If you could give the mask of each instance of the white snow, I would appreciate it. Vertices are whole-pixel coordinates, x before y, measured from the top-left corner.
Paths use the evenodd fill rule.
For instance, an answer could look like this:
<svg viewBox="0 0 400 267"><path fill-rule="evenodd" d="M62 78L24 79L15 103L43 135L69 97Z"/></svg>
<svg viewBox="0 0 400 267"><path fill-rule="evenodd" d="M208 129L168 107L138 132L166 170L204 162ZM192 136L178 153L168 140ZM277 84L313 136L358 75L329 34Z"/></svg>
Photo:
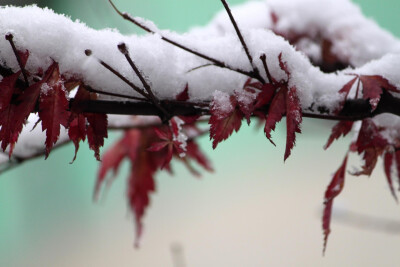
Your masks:
<svg viewBox="0 0 400 267"><path fill-rule="evenodd" d="M231 70L210 66L187 72L194 68L211 62L193 55L161 40L161 36L166 36L225 63L230 67L251 72L251 67L225 11L221 11L209 25L201 28L196 28L185 34L158 30L154 24L144 20L140 20L158 34L124 36L114 29L94 30L81 23L47 9L42 9L35 6L20 7L0 7L0 63L18 71L19 67L8 41L3 38L7 33L12 33L17 47L22 50L28 49L31 53L26 67L32 74L41 69L45 70L54 60L59 63L60 71L65 77L82 79L86 84L102 90L125 95L140 96L127 85L98 63L97 58L106 62L135 84L141 87L141 84L124 57L117 49L118 43L125 42L135 63L151 83L152 89L157 97L164 99L173 99L188 84L190 101L210 101L214 97L220 98L223 107L230 109L229 96L241 88L248 77ZM306 109L314 103L334 110L341 99L337 91L353 77L345 74L352 73L382 75L394 85L400 87L400 41L384 30L371 20L364 17L359 8L348 0L271 0L267 1L253 1L231 8L247 43L255 65L265 77L265 71L259 58L260 54L266 54L271 75L277 79L286 79L285 73L279 68L278 55L282 53L283 60L287 62L290 73L289 86L296 85L302 109ZM333 50L341 59L346 60L357 68L328 74L322 72L311 64L306 54L314 59L318 59L319 47L312 39L320 35L333 43ZM307 33L308 37L298 44L297 50L281 37L275 35L271 29L281 32ZM84 53L85 49L93 50L93 56L87 57ZM272 12L278 17L277 23L273 24L271 17ZM26 126L19 140L25 140ZM109 96L101 96L102 99L114 99ZM29 138L35 138L35 133L29 133ZM25 153L17 148L14 153Z"/></svg>

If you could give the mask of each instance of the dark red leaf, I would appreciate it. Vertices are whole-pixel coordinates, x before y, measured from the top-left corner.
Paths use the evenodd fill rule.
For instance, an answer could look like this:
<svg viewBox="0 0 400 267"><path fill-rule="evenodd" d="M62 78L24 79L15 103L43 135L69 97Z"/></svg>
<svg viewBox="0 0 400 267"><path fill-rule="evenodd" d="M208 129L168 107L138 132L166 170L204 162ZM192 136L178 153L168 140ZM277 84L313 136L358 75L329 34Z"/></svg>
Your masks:
<svg viewBox="0 0 400 267"><path fill-rule="evenodd" d="M287 135L286 148L284 158L285 161L290 155L291 151L295 144L295 133L301 133L300 125L302 121L302 113L299 98L298 99L296 87L291 87L287 93L286 100L286 115Z"/></svg>
<svg viewBox="0 0 400 267"><path fill-rule="evenodd" d="M333 177L325 192L324 205L323 216L322 221L322 225L324 237L323 253L325 253L326 248L329 235L331 231L330 226L332 212L333 202L336 197L340 194L343 189L345 180L345 173L347 162L348 155L346 155L344 159L342 164L336 172Z"/></svg>
<svg viewBox="0 0 400 267"><path fill-rule="evenodd" d="M397 172L397 179L399 180L397 180L399 187L398 191L399 189L400 191L400 152L398 149L395 153L396 168Z"/></svg>
<svg viewBox="0 0 400 267"><path fill-rule="evenodd" d="M183 91L176 96L176 100L179 101L185 101L189 100L188 89L188 85L187 83Z"/></svg>
<svg viewBox="0 0 400 267"><path fill-rule="evenodd" d="M106 114L104 114L85 113L87 120L88 124L87 129L87 136L90 149L91 149L95 152L95 156L97 160L100 160L100 153L99 151L100 147L104 145L104 138L108 138L107 127L108 123Z"/></svg>
<svg viewBox="0 0 400 267"><path fill-rule="evenodd" d="M255 109L260 108L270 103L273 97L276 90L275 87L271 84L267 83L262 85L261 91L257 96L256 98Z"/></svg>
<svg viewBox="0 0 400 267"><path fill-rule="evenodd" d="M380 100L380 96L382 93L382 88L386 89L386 90L395 92L399 93L400 91L394 86L389 83L389 81L381 76L377 75L360 75L360 79L363 86L363 98L365 99L369 99L369 101L373 111L375 110Z"/></svg>
<svg viewBox="0 0 400 267"><path fill-rule="evenodd" d="M339 91L339 93L344 95L344 97L342 103L341 102L340 106L336 112L336 113L340 112L340 111L343 107L344 101L346 100L351 89L358 78L357 76L356 76L344 85Z"/></svg>
<svg viewBox="0 0 400 267"><path fill-rule="evenodd" d="M209 120L210 128L210 139L213 140L213 149L215 149L220 142L227 139L233 132L235 130L236 132L240 129L242 120L244 115L237 107L237 102L234 96L230 96L229 101L223 102L225 101L215 97L214 98L211 104L211 115Z"/></svg>
<svg viewBox="0 0 400 267"><path fill-rule="evenodd" d="M11 101L12 96L14 93L16 81L17 81L19 76L21 73L21 71L16 72L16 73L9 76L3 78L0 82L0 111L1 111L6 108L7 108Z"/></svg>
<svg viewBox="0 0 400 267"><path fill-rule="evenodd" d="M392 170L393 158L394 154L390 152L386 152L384 158L384 169L389 187L392 195L396 201L397 203L398 201L397 196L395 192L393 184L392 175L391 176Z"/></svg>
<svg viewBox="0 0 400 267"><path fill-rule="evenodd" d="M136 157L138 152L137 150L140 144L141 132L138 130L131 130L125 132L124 136L110 148L102 155L102 159L98 174L95 188L94 193L94 198L97 199L101 186L105 179L108 172L112 169L114 177L117 173L123 159L126 157L132 162L136 161Z"/></svg>
<svg viewBox="0 0 400 267"><path fill-rule="evenodd" d="M68 112L69 105L59 72L58 66L55 62L51 68L52 71L44 82L41 88L39 107L39 117L42 122L42 131L46 130L46 142L45 140L46 148L45 157L47 158L53 145L57 142L60 132L60 127L61 125L67 128L70 115L69 110Z"/></svg>
<svg viewBox="0 0 400 267"><path fill-rule="evenodd" d="M255 94L246 90L235 90L235 95L237 104L240 110L243 114L246 119L248 124L250 124L250 118L255 108L254 105L255 98Z"/></svg>
<svg viewBox="0 0 400 267"><path fill-rule="evenodd" d="M285 87L281 87L279 91L277 92L272 100L268 113L264 129L266 136L270 141L271 143L275 145L271 138L271 130L275 130L276 123L280 121L285 113L286 113L286 93L288 89Z"/></svg>
<svg viewBox="0 0 400 267"><path fill-rule="evenodd" d="M358 136L357 141L353 144L354 148L359 154L363 153L364 164L361 171L354 173L354 175L370 175L376 165L377 159L383 152L388 144L388 143L381 135L378 128L371 119L364 119L361 126Z"/></svg>
<svg viewBox="0 0 400 267"><path fill-rule="evenodd" d="M19 93L16 97L11 99L11 103L6 107L3 106L2 110L0 112L0 135L1 147L4 151L10 143L10 148L9 155L11 156L14 146L18 139L20 133L26 120L31 112L34 111L39 95L41 86L43 85L43 81L46 80L47 76L41 81L36 83L27 88L22 92ZM6 93L7 97L9 97L9 93Z"/></svg>
<svg viewBox="0 0 400 267"><path fill-rule="evenodd" d="M69 123L68 132L69 137L71 141L73 141L75 148L75 153L72 162L76 159L78 148L79 150L79 143L80 141L84 141L86 138L86 119L84 115L82 114L78 114L72 113L71 118L72 121Z"/></svg>
<svg viewBox="0 0 400 267"><path fill-rule="evenodd" d="M332 132L327 142L324 147L324 149L327 149L331 145L333 141L339 139L341 135L342 136L344 137L351 131L353 124L353 122L351 121L340 121L332 128Z"/></svg>
<svg viewBox="0 0 400 267"><path fill-rule="evenodd" d="M213 171L213 169L209 161L206 157L202 152L196 143L192 140L187 142L187 147L186 156L195 160L200 165L205 169L211 172Z"/></svg>

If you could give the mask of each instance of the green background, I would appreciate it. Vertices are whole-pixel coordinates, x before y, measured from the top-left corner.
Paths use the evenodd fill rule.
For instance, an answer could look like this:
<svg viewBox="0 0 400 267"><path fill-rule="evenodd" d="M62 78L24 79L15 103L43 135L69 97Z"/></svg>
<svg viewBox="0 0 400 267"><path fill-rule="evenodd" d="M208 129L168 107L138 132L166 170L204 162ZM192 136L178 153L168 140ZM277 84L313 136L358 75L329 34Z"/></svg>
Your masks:
<svg viewBox="0 0 400 267"><path fill-rule="evenodd" d="M157 176L157 192L152 197L152 202L144 220L145 229L140 250L133 250L134 231L133 222L125 201L125 178L127 174L127 163L112 187L98 203L92 203L93 186L98 165L86 144L82 144L76 161L71 165L74 149L71 145L53 151L48 160L40 159L34 160L0 176L0 266L150 266L175 266L173 247L182 246L186 266L321 266L354 265L375 266L379 264L390 266L399 260L398 248L400 244L398 232L387 234L382 229L366 230L361 226L351 227L351 223L334 221L327 256L321 258L322 234L319 218L323 194L332 172L340 165L350 139L338 142L328 151L321 150L332 124L326 122L305 120L303 124L303 134L298 136L297 145L288 161L283 165L283 152L285 141L285 126L280 124L274 136L277 147L271 145L256 127L243 126L239 134L235 134L213 151L207 137L200 139L202 147L212 160L216 170L215 174L204 174L200 180L191 176L181 165L176 164L174 178L162 173ZM181 0L152 0L142 1L114 0L121 10L153 20L159 27L184 32L193 26L206 24L222 6L218 0L185 1ZM342 196L335 204L341 208L399 221L399 210L392 200L384 180L382 169L379 164L371 179L350 177ZM105 0L36 1L39 6L46 6L80 20L95 28L114 27L125 33L143 33L138 29L119 18ZM398 21L399 1L369 1L357 0L363 12L396 35L400 36ZM120 135L112 132L106 147ZM19 4L24 1L0 1L0 4ZM245 2L230 0L230 4Z"/></svg>

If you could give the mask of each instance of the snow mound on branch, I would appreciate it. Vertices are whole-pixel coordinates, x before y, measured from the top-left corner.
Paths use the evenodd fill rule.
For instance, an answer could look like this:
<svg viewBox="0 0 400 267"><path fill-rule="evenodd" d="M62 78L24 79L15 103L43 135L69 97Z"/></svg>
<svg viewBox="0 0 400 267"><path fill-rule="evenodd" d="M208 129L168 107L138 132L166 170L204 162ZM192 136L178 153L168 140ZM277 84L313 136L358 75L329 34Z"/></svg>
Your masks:
<svg viewBox="0 0 400 267"><path fill-rule="evenodd" d="M12 32L18 49L31 51L26 69L34 73L40 69L44 70L54 61L59 63L61 73L67 78L81 79L91 87L119 94L140 97L131 88L102 66L98 60L102 60L110 65L135 84L141 87L140 81L133 72L127 61L117 48L118 43L125 42L133 59L151 86L155 94L162 99L173 99L188 83L190 101L210 101L215 91L231 94L236 90L242 88L248 77L232 70L211 66L189 71L209 62L161 40L161 35L167 37L225 63L233 69L248 71L252 69L225 11L221 11L208 26L194 29L184 34L156 30L158 34L149 34L142 36L124 36L114 29L94 30L81 23L47 9L42 9L35 6L21 7L0 7L0 37ZM400 70L400 42L390 34L362 15L359 8L347 0L273 0L251 2L232 8L233 13L239 25L254 60L254 64L266 79L260 55L266 54L270 71L275 79L286 79L286 75L279 67L278 56L281 52L291 74L288 85L296 85L301 105L304 110L316 103L333 111L341 99L338 90L352 78L348 73L381 75L389 80L393 85L400 87L400 79L398 74ZM332 41L334 50L341 57L348 59L351 64L360 68L329 74L323 73L311 64L308 58L281 37L274 34L269 28L284 32L306 33L311 35L323 34ZM0 63L16 70L20 69L9 43L4 38L0 38ZM83 53L87 49L93 50L93 56L88 57ZM104 99L113 99L116 97L100 96ZM273 20L273 13L278 18Z"/></svg>

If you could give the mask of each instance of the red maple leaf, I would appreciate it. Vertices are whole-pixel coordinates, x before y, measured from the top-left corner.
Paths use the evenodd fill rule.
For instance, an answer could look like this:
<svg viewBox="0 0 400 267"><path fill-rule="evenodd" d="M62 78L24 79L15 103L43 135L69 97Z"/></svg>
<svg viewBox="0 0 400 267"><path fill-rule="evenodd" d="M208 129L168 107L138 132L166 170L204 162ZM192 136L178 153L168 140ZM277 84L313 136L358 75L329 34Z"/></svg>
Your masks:
<svg viewBox="0 0 400 267"><path fill-rule="evenodd" d="M18 80L19 76L21 73L21 71L18 71L18 72L9 76L3 78L0 82L0 112L6 109L10 103L15 90L17 90L17 88L15 88L16 81Z"/></svg>
<svg viewBox="0 0 400 267"><path fill-rule="evenodd" d="M392 195L396 201L397 203L398 201L397 196L394 189L392 177L392 169L393 159L396 154L389 151L387 151L384 156L384 169L389 187Z"/></svg>
<svg viewBox="0 0 400 267"><path fill-rule="evenodd" d="M211 115L209 120L210 128L210 139L213 140L213 149L215 149L220 142L227 139L233 132L235 130L236 132L240 129L242 120L244 116L242 112L237 107L237 101L235 96L223 97L219 97L215 96L212 102L210 111Z"/></svg>
<svg viewBox="0 0 400 267"><path fill-rule="evenodd" d="M368 75L360 75L359 77L361 82L363 86L363 97L364 99L368 99L373 111L375 110L380 100L380 97L382 93L382 88L386 89L386 90L399 93L400 91L394 86L389 83L389 81L381 76L377 75L370 76Z"/></svg>
<svg viewBox="0 0 400 267"><path fill-rule="evenodd" d="M74 142L75 146L75 154L74 159L75 159L77 151L79 148L79 142L85 140L85 136L87 136L89 148L93 150L95 154L95 158L100 161L100 147L104 145L104 138L108 138L107 127L108 123L106 114L93 113L89 113L83 112L79 109L79 105L73 105L70 120L69 135L70 139ZM77 103L81 101L96 100L98 96L94 93L91 93L81 84L78 89L77 93L74 100Z"/></svg>
<svg viewBox="0 0 400 267"><path fill-rule="evenodd" d="M348 155L346 155L341 165L334 175L329 185L326 190L325 195L324 202L324 206L322 222L322 226L324 234L324 238L323 253L325 253L326 248L329 235L331 231L330 226L332 212L333 202L336 197L340 194L343 189L345 180L345 173L347 162Z"/></svg>
<svg viewBox="0 0 400 267"><path fill-rule="evenodd" d="M302 112L299 99L297 93L297 88L294 86L288 89L288 85L290 77L290 72L286 62L282 58L282 53L278 56L280 68L287 74L287 81L282 80L278 84L275 80L274 83L265 88L268 93L266 97L269 100L273 96L266 119L264 130L265 133L270 142L275 145L271 137L271 131L275 129L276 123L280 121L285 114L286 116L287 136L285 153L284 157L284 161L290 156L291 150L295 144L295 133L301 133L300 125L302 121ZM271 92L275 87L275 92L274 96Z"/></svg>
<svg viewBox="0 0 400 267"><path fill-rule="evenodd" d="M75 152L74 157L71 163L76 159L78 148L79 150L79 143L80 141L84 141L86 138L86 119L84 115L80 114L72 113L70 119L68 131L68 134L71 141L73 141L75 148Z"/></svg>
<svg viewBox="0 0 400 267"><path fill-rule="evenodd" d="M359 155L363 153L364 165L362 166L362 170L351 174L356 175L371 175L372 172L376 164L378 157L384 152L388 145L388 142L381 135L378 128L371 119L364 119L361 126L358 136L357 140L351 145L351 149L358 152Z"/></svg>
<svg viewBox="0 0 400 267"><path fill-rule="evenodd" d="M179 93L176 97L176 100L179 101L185 101L189 100L188 87L189 89L188 85L187 83L183 91Z"/></svg>
<svg viewBox="0 0 400 267"><path fill-rule="evenodd" d="M267 138L275 145L271 137L271 131L275 129L276 123L280 121L286 113L287 136L286 147L285 151L284 160L288 158L293 147L295 143L295 133L301 133L300 126L302 119L301 107L298 99L296 87L293 87L289 89L283 85L275 95L273 99L269 108L264 130Z"/></svg>
<svg viewBox="0 0 400 267"><path fill-rule="evenodd" d="M364 99L369 100L371 107L371 111L374 111L377 107L379 103L381 96L383 92L382 89L386 89L388 91L399 93L400 91L394 86L386 79L381 76L377 75L355 75L356 77L351 80L342 87L339 93L344 94L344 99L340 106L339 112L343 106L344 102L347 98L349 93L355 82L358 78L358 83L356 89L356 93L355 97L357 98L359 93L360 85L360 81L362 85L363 97Z"/></svg>
<svg viewBox="0 0 400 267"><path fill-rule="evenodd" d="M107 127L108 123L106 114L86 113L85 112L85 116L86 118L88 123L87 130L87 137L89 145L89 148L93 150L95 154L95 158L100 161L100 147L104 145L104 139L108 137Z"/></svg>
<svg viewBox="0 0 400 267"><path fill-rule="evenodd" d="M341 135L342 136L344 137L351 131L353 124L353 122L351 121L340 121L332 128L332 132L327 142L324 147L324 149L327 149L331 145L333 141L339 139Z"/></svg>
<svg viewBox="0 0 400 267"><path fill-rule="evenodd" d="M130 207L135 215L136 225L136 239L135 243L137 247L142 232L143 226L142 220L150 201L149 194L155 190L154 176L157 170L161 168L165 162L167 151L164 149L152 152L147 149L161 138L169 138L169 134L165 134L166 130L157 132L151 129L133 130L126 131L121 140L116 143L107 151L103 154L95 188L95 199L97 197L101 187L105 180L107 172L111 171L116 174L123 159L127 158L131 164L131 171L128 178L128 190L127 195ZM197 144L192 141L188 141L186 154L188 158L194 159L207 170L212 170L208 161L198 148ZM180 159L187 163L187 157L182 158L178 157Z"/></svg>
<svg viewBox="0 0 400 267"><path fill-rule="evenodd" d="M291 150L295 144L295 133L301 133L300 125L302 121L302 113L299 98L298 99L296 87L293 86L287 93L286 98L286 114L287 136L286 147L285 151L284 160L285 160L290 156Z"/></svg>
<svg viewBox="0 0 400 267"><path fill-rule="evenodd" d="M45 80L44 78L42 83L39 104L39 117L42 122L42 130L46 132L46 140L45 142L46 146L45 157L47 158L53 145L57 142L60 133L61 125L67 128L70 115L69 110L69 103L66 97L66 92L63 86L63 82L60 75L58 65L57 63L53 63L53 65L49 68L49 72Z"/></svg>
<svg viewBox="0 0 400 267"><path fill-rule="evenodd" d="M53 64L47 71L45 77L41 80L24 89L15 87L16 80L15 79L18 72L9 78L5 77L5 80L3 84L4 88L3 97L0 112L0 135L1 147L3 151L10 145L9 155L11 156L14 146L17 141L24 124L30 113L34 111L37 103L42 85L49 77L53 70ZM10 103L6 103L10 100Z"/></svg>

